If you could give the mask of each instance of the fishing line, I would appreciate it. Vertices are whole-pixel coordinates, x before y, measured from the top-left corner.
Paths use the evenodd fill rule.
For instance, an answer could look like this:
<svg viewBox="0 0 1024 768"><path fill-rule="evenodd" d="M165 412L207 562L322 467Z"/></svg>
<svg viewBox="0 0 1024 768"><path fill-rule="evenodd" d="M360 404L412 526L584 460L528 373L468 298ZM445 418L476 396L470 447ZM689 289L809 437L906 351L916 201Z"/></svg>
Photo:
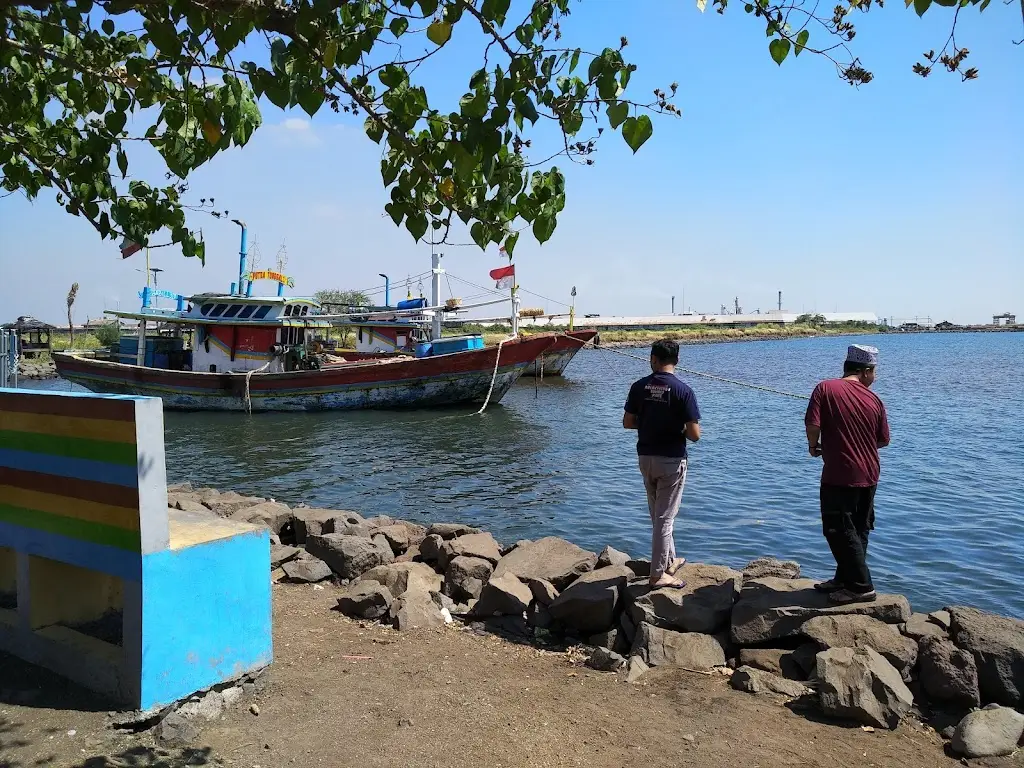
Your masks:
<svg viewBox="0 0 1024 768"><path fill-rule="evenodd" d="M801 400L809 400L810 396L792 393L764 386L727 378L703 372L676 366L675 370L699 377L746 388ZM584 347L590 346L594 349L613 353L644 362L649 362L649 357L643 357L613 348L596 346L593 339L584 344ZM568 334L560 334L572 338Z"/></svg>

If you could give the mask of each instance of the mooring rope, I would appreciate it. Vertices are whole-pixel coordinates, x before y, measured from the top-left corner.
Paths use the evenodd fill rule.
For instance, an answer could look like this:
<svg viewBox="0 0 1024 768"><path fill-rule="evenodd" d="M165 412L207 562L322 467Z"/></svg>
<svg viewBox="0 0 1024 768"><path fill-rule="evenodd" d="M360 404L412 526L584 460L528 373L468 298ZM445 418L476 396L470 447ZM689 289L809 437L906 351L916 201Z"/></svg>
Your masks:
<svg viewBox="0 0 1024 768"><path fill-rule="evenodd" d="M674 370L686 373L691 375L755 390L801 400L810 400L809 396L801 394L792 393L764 386L727 378L677 366ZM613 348L595 345L593 338L583 346L590 346L595 349L609 352L645 362L649 362L649 357L643 357Z"/></svg>
<svg viewBox="0 0 1024 768"><path fill-rule="evenodd" d="M250 383L252 375L258 372L265 370L273 361L274 357L270 357L272 358L259 368L247 371L245 375L245 401L248 415L252 415L250 391Z"/></svg>
<svg viewBox="0 0 1024 768"><path fill-rule="evenodd" d="M473 415L479 415L483 413L487 407L491 398L496 380L502 347L508 339L501 339L497 346L497 351L494 368L488 392L484 402L480 409Z"/></svg>

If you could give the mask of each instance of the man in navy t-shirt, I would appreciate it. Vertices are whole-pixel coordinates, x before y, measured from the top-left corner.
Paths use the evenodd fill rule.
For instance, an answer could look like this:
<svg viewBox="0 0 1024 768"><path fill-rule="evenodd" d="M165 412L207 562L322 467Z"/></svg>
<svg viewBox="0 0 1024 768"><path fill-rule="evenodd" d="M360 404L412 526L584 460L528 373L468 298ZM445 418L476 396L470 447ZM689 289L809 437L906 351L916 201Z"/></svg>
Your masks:
<svg viewBox="0 0 1024 768"><path fill-rule="evenodd" d="M632 384L624 409L623 428L638 430L637 448L640 470L644 480L653 530L650 583L652 587L681 587L685 584L674 576L686 561L676 557L673 536L674 520L678 511L685 482L687 465L687 439L695 442L700 439L699 412L694 391L674 375L679 355L678 343L667 339L655 342L652 346L650 362L653 374Z"/></svg>

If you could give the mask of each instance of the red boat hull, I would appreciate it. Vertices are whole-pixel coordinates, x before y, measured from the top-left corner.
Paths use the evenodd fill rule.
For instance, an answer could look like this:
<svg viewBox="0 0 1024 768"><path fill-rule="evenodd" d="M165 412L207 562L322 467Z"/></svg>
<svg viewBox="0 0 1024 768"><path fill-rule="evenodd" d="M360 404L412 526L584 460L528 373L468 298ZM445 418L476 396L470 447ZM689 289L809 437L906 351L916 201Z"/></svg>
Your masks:
<svg viewBox="0 0 1024 768"><path fill-rule="evenodd" d="M161 397L167 409L198 410L306 411L428 407L483 402L498 402L530 365L557 343L558 337L552 334L506 341L500 346L433 357L376 359L329 366L322 369L279 373L254 373L248 377L243 373L213 373L165 370L91 359L67 353L53 354L58 375L95 392Z"/></svg>

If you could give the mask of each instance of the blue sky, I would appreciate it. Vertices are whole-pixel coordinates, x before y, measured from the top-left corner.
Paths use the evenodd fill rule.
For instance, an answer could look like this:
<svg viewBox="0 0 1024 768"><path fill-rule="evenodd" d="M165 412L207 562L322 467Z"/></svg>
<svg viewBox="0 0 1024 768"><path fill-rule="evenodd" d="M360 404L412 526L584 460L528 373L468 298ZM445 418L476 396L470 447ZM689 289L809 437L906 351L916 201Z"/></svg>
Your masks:
<svg viewBox="0 0 1024 768"><path fill-rule="evenodd" d="M655 118L655 135L634 158L619 136L605 132L593 168L558 162L567 174L568 202L553 238L541 247L524 234L515 252L520 285L552 300L527 296L524 304L558 312L575 284L580 312L658 314L685 307L708 313L738 297L744 310L773 308L780 289L787 309L798 311L871 311L886 317L982 322L1001 311L1024 311L1024 49L1011 42L1024 36L1019 6L994 2L982 15L970 8L962 14L957 36L982 76L969 84L938 70L924 81L909 70L923 51L942 46L951 16L937 6L921 20L899 2L857 17L855 49L876 80L857 90L840 81L828 61L808 55L775 66L761 26L734 3L725 16L699 13L690 2L585 0L563 24L568 44L596 50L628 36L627 58L640 66L629 87L635 98L676 80L682 118ZM247 147L223 154L191 177L191 189L247 221L267 267L285 242L296 295L326 287L363 288L380 285L383 271L404 289L404 278L429 269L430 246L417 244L382 212L388 198L379 176L379 148L363 135L360 123L323 109L314 119L266 105L263 126ZM0 320L28 313L57 323L70 282L81 283L75 320L98 316L104 308L137 306L144 259L141 253L123 262L114 243L101 241L85 222L66 215L46 194L32 204L16 194L0 201ZM152 252L162 286L185 293L223 289L237 276L238 228L230 223L201 217L208 255L206 266L166 249ZM419 76L437 106L453 107L479 61L477 39L459 29L445 59ZM449 272L485 285L488 270L501 264L495 248L442 247ZM466 296L476 291L453 281L454 294Z"/></svg>

